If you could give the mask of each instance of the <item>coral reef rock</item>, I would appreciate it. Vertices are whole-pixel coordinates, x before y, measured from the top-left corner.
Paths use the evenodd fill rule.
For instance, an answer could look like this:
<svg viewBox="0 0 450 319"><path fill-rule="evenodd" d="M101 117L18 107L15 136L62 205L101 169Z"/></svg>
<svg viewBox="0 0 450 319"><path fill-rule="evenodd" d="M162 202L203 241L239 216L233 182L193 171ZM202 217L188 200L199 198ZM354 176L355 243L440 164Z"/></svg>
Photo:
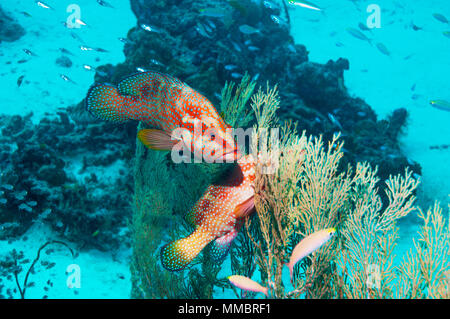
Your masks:
<svg viewBox="0 0 450 319"><path fill-rule="evenodd" d="M23 27L0 7L0 43L3 41L8 42L12 42L17 40L22 37L26 33Z"/></svg>

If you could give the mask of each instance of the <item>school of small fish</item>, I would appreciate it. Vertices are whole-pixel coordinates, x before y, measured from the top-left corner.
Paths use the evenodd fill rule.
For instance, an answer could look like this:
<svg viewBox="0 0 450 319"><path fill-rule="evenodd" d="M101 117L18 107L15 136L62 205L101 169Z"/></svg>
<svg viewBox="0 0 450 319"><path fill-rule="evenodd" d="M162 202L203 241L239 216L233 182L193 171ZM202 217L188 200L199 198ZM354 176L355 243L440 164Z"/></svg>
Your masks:
<svg viewBox="0 0 450 319"><path fill-rule="evenodd" d="M86 45L85 42L74 30L70 32L71 37L80 43L79 47L82 52L94 51L104 53L110 52L108 50L98 47L91 47ZM48 10L55 11L54 7L43 1L34 0L35 3L39 8ZM95 0L99 5L106 8L115 9L113 5L107 1L103 0ZM77 17L74 21L78 26L83 27L90 27L90 25L81 19ZM105 73L102 72L95 69L97 68L82 63L84 69L90 71L95 71L101 75ZM78 84L71 79L68 75L64 74L60 74L60 78L66 82L74 84ZM22 48L23 52L27 55L31 57L39 57L37 54L26 48ZM73 53L64 48L60 48L61 53L68 55L76 56ZM24 75L22 75L18 78L17 83L18 87L20 87L22 83ZM32 17L32 15L25 11L20 11L21 14L27 17ZM67 28L71 28L65 20L62 24ZM127 39L123 38L119 38L119 41L126 43ZM156 32L156 28L152 28L148 26L146 27L151 29L152 32ZM22 61L26 63L26 60Z"/></svg>

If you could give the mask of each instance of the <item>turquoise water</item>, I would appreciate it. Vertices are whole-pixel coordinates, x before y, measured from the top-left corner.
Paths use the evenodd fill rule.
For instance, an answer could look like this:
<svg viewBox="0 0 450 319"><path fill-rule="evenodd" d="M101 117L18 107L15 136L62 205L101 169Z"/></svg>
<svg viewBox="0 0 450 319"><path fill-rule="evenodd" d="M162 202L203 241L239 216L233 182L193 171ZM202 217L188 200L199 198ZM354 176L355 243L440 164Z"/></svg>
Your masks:
<svg viewBox="0 0 450 319"><path fill-rule="evenodd" d="M419 1L405 0L350 1L316 0L322 11L311 10L297 6L289 6L290 32L296 44L304 44L308 50L310 61L322 64L342 57L349 60L350 68L344 73L345 85L351 97L363 98L381 120L398 108L405 108L408 113L407 124L399 138L398 148L408 159L421 165L421 185L417 195L420 204L425 208L438 199L444 208L449 204L450 184L450 109L439 109L430 105L431 100L450 101L450 94L448 77L450 73L450 24L439 17L450 17L450 2L442 0ZM25 34L12 42L0 37L0 113L3 117L1 144L12 144L1 148L4 154L13 153L24 146L9 142L15 138L26 139L26 126L39 123L44 118L62 118L60 113L81 102L94 82L95 68L107 64L116 65L125 61L124 44L129 30L137 25L138 20L127 0L108 0L112 8L91 0L37 2L33 1L0 0L0 8L25 30ZM120 240L130 235L126 223L131 213L131 207L113 231L118 234L117 244L101 242L103 233L109 233L105 228L89 230L89 242L100 240L98 245L85 245L87 241L70 230L82 226L59 226L57 218L48 217L48 202L53 200L64 207L58 216L64 216L64 211L72 211L69 197L48 196L33 209L33 201L44 198L27 191L24 201L34 217L13 219L17 225L12 228L8 203L2 202L0 225L2 230L13 229L10 233L3 232L0 238L0 257L2 261L14 249L23 253L29 261L22 264L27 270L42 243L52 239L62 240L78 248L75 260L65 248L57 245L42 260L56 263L51 267L40 262L30 280L35 283L27 289L26 298L129 298L131 288L129 264L131 253L130 244ZM71 134L65 141L68 150L58 146L59 154L51 154L64 161L64 171L71 185L93 182L93 172L97 179L121 187L119 193L125 197L132 195L132 189L126 186L125 176L130 169L126 159L114 158L116 153L107 147L99 151L85 147L81 153L71 152ZM412 213L400 225L400 242L394 253L399 256L412 247L412 240L418 229L417 219ZM11 273L1 272L0 293L3 297L21 298ZM72 289L67 286L67 266L76 263L81 269L81 289ZM31 114L22 134L7 132L15 127L4 124L14 115L24 117ZM380 10L379 25L368 31L357 25L367 26L367 21L376 11L367 11L368 5L376 4ZM85 196L92 202L101 201L102 192L110 192L100 184L96 189L87 189ZM88 138L105 132L93 131L77 133L83 143L103 143ZM18 162L5 155L2 159L1 173L10 176L8 165ZM53 173L52 164L37 160L29 166L38 171L47 164ZM67 24L79 8L78 28L68 28ZM217 297L235 298L231 290L217 291ZM229 259L225 259L221 275L229 275ZM107 161L108 165L88 167L94 160ZM58 130L42 128L43 134L60 134ZM91 208L94 215L111 207ZM16 184L24 187L19 180L6 183L15 189ZM349 27L371 40L360 39ZM106 143L121 143L105 137ZM13 170L23 170L26 166L17 165ZM29 190L42 184L33 185L25 183ZM2 188L2 192L11 193L8 186ZM245 63L258 63L254 57ZM110 205L121 205L108 198ZM45 137L46 143L51 145L52 139ZM99 159L94 158L101 152L105 154ZM113 221L121 219L118 212ZM78 9L69 8L74 3ZM68 201L65 207L60 201Z"/></svg>

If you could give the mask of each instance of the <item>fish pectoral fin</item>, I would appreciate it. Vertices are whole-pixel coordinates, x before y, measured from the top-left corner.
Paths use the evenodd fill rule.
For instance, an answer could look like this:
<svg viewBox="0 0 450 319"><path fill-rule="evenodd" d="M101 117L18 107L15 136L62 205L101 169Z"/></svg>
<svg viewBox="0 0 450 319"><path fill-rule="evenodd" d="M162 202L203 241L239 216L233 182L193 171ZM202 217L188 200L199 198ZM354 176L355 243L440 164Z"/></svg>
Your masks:
<svg viewBox="0 0 450 319"><path fill-rule="evenodd" d="M236 219L248 217L254 209L254 196L252 196L248 198L248 199L241 203L236 206L234 212Z"/></svg>
<svg viewBox="0 0 450 319"><path fill-rule="evenodd" d="M139 140L146 146L151 149L156 150L160 150L164 151L171 150L175 144L179 142L178 140L172 138L172 136L166 132L162 130L154 129L141 129L137 135Z"/></svg>
<svg viewBox="0 0 450 319"><path fill-rule="evenodd" d="M161 262L164 268L170 271L179 271L185 268L201 251L211 240L209 233L202 228L197 228L192 234L185 238L180 239L172 242L164 246L161 251Z"/></svg>

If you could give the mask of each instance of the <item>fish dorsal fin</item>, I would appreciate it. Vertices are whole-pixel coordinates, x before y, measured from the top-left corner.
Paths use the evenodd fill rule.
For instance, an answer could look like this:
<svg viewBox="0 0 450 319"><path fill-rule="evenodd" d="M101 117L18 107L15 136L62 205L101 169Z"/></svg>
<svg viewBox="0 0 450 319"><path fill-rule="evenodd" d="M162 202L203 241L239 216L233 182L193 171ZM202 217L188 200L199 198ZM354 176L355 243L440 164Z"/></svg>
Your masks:
<svg viewBox="0 0 450 319"><path fill-rule="evenodd" d="M250 215L254 209L254 196L252 196L248 198L248 199L241 203L236 206L234 212L235 216L237 219L242 218L244 218Z"/></svg>
<svg viewBox="0 0 450 319"><path fill-rule="evenodd" d="M156 150L160 150L164 151L171 150L175 144L179 142L178 140L172 138L172 136L166 132L162 130L154 129L143 129L138 132L138 139L146 146L151 149Z"/></svg>

